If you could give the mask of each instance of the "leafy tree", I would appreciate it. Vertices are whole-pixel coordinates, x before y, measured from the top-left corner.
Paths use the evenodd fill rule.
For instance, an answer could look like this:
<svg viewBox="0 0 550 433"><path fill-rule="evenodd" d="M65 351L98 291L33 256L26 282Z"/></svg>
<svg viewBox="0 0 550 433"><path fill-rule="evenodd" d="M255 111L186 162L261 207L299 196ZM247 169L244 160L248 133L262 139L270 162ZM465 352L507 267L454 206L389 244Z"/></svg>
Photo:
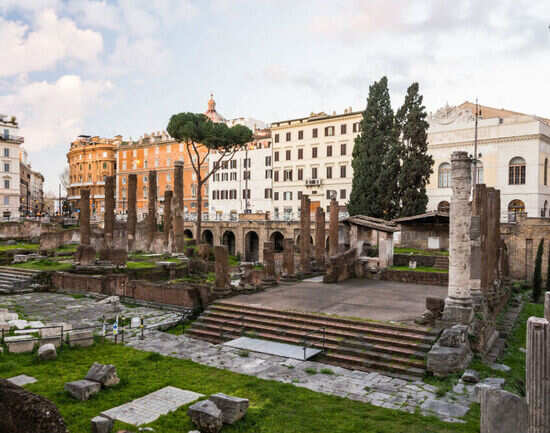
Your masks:
<svg viewBox="0 0 550 433"><path fill-rule="evenodd" d="M538 302L539 298L540 299L542 283L542 259L544 247L544 239L541 239L538 246L535 264L535 267L533 279L533 287L532 298L533 302Z"/></svg>
<svg viewBox="0 0 550 433"><path fill-rule="evenodd" d="M428 153L427 135L428 123L425 119L427 114L423 105L423 97L419 92L419 83L413 83L408 89L403 106L396 112L396 125L400 138L400 146L399 157L401 164L398 180L399 196L401 203L400 216L410 216L420 214L426 211L428 200L426 192L426 186L433 171L434 160Z"/></svg>
<svg viewBox="0 0 550 433"><path fill-rule="evenodd" d="M370 87L366 106L361 123L361 132L355 139L352 164L354 175L352 183L352 191L348 205L348 210L351 215L361 214L374 217L390 219L397 215L399 203L397 184L399 169L397 130L394 124L394 114L391 106L386 77L382 77L379 82L374 82Z"/></svg>
<svg viewBox="0 0 550 433"><path fill-rule="evenodd" d="M229 128L225 123L215 123L203 114L185 112L177 114L171 116L167 128L168 133L176 140L184 143L191 165L196 176L197 208L196 241L200 242L202 211L202 201L203 187L211 176L220 168L222 160L231 160L244 145L252 140L252 131L247 127L239 124ZM214 162L209 171L208 162L209 157L214 157Z"/></svg>

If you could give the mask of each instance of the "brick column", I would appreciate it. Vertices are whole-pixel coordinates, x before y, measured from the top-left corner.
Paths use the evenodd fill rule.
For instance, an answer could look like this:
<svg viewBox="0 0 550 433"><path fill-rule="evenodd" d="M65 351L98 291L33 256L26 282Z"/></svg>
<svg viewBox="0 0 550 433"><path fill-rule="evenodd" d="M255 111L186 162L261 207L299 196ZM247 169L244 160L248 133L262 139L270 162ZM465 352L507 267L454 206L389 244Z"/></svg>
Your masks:
<svg viewBox="0 0 550 433"><path fill-rule="evenodd" d="M265 278L264 276L264 281L273 281L276 279L275 270L275 260L273 246L273 242L269 241L265 241L263 249L263 259Z"/></svg>
<svg viewBox="0 0 550 433"><path fill-rule="evenodd" d="M311 271L310 249L311 227L310 200L308 196L304 194L301 199L300 230L300 256L301 272L308 273Z"/></svg>
<svg viewBox="0 0 550 433"><path fill-rule="evenodd" d="M177 160L174 164L174 188L173 209L172 215L173 221L173 226L175 249L176 252L184 252L184 223L183 216L184 212L183 187L183 174L184 164L182 160Z"/></svg>
<svg viewBox="0 0 550 433"><path fill-rule="evenodd" d="M316 265L318 269L323 270L325 265L325 234L326 230L325 221L325 215L324 210L320 207L316 208L315 225L315 255Z"/></svg>
<svg viewBox="0 0 550 433"><path fill-rule="evenodd" d="M333 256L338 253L339 233L339 213L338 204L336 199L332 198L330 204L329 227L329 256Z"/></svg>
<svg viewBox="0 0 550 433"><path fill-rule="evenodd" d="M166 190L164 196L163 221L163 228L164 244L166 248L169 246L171 228L172 222L171 207L172 203L173 191L169 190Z"/></svg>
<svg viewBox="0 0 550 433"><path fill-rule="evenodd" d="M80 245L90 245L90 189L80 189L80 201L79 206L80 210L79 214L80 236Z"/></svg>
<svg viewBox="0 0 550 433"><path fill-rule="evenodd" d="M114 210L115 206L115 176L107 176L105 180L105 200L104 223L104 238L105 248L113 248L113 239L115 216Z"/></svg>
<svg viewBox="0 0 550 433"><path fill-rule="evenodd" d="M550 430L550 323L545 318L530 317L527 322L527 344L526 367L526 397L528 405L528 412L529 424L528 433L548 433Z"/></svg>
<svg viewBox="0 0 550 433"><path fill-rule="evenodd" d="M129 174L128 179L128 203L127 226L127 230L128 250L132 251L134 247L136 229L137 221L137 202L136 204L137 198L136 194L137 192L137 174Z"/></svg>
<svg viewBox="0 0 550 433"><path fill-rule="evenodd" d="M214 246L215 264L215 285L214 290L217 294L222 295L226 294L230 292L229 261L228 251L226 246Z"/></svg>
<svg viewBox="0 0 550 433"><path fill-rule="evenodd" d="M294 240L291 238L285 238L283 241L283 274L285 278L295 278L295 255Z"/></svg>
<svg viewBox="0 0 550 433"><path fill-rule="evenodd" d="M450 212L450 246L448 295L442 320L448 324L469 324L473 317L472 299L470 289L470 251L471 205L469 201L471 189L471 160L466 152L458 151L452 153L452 170L451 168L453 194L451 199Z"/></svg>
<svg viewBox="0 0 550 433"><path fill-rule="evenodd" d="M149 247L152 243L157 229L157 217L156 213L157 207L157 180L155 171L150 171L148 175L148 204L147 227L147 242Z"/></svg>

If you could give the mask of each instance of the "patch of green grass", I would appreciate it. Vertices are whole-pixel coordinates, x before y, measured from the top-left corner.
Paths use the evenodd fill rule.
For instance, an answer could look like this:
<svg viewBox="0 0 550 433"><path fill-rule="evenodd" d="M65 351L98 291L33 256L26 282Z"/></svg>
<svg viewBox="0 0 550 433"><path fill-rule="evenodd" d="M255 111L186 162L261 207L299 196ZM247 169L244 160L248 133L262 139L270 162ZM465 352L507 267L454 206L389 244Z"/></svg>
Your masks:
<svg viewBox="0 0 550 433"><path fill-rule="evenodd" d="M142 261L127 261L127 269L133 270L142 269L152 269L156 267L156 265L154 262Z"/></svg>
<svg viewBox="0 0 550 433"><path fill-rule="evenodd" d="M71 269L72 265L71 263L59 262L54 260L48 259L43 259L39 260L31 260L24 263L20 263L16 264L10 266L18 268L38 270L45 271L65 271Z"/></svg>
<svg viewBox="0 0 550 433"><path fill-rule="evenodd" d="M318 373L318 371L316 369L309 367L304 370L307 374L312 375L314 375Z"/></svg>
<svg viewBox="0 0 550 433"><path fill-rule="evenodd" d="M320 371L321 374L330 375L334 375L334 372L329 368L322 368Z"/></svg>
<svg viewBox="0 0 550 433"><path fill-rule="evenodd" d="M105 410L123 404L166 386L173 386L208 395L220 392L249 399L250 407L245 417L234 425L223 426L226 433L302 433L325 432L352 433L360 432L371 433L479 433L479 406L475 405L466 416L464 424L446 423L432 417L424 417L419 414L410 414L324 394L282 383L260 379L194 363L190 361L135 350L124 346L105 343L86 348L71 349L63 348L55 361L39 362L34 354L4 354L0 359L0 376L5 377L26 374L37 378L37 382L24 387L49 399L58 407L72 433L91 432L90 419ZM119 385L104 390L83 402L71 398L63 389L64 383L84 378L93 362L110 363L115 365L121 381ZM155 431L165 433L178 433L195 429L185 406L143 427L152 427ZM124 429L135 431L135 427L116 422L113 431Z"/></svg>
<svg viewBox="0 0 550 433"><path fill-rule="evenodd" d="M399 271L408 271L421 272L442 273L448 273L448 269L441 269L430 267L420 267L420 266L414 269L410 268L407 266L393 266L389 268L390 270Z"/></svg>
<svg viewBox="0 0 550 433"><path fill-rule="evenodd" d="M240 263L239 259L235 256L231 255L229 255L229 266L234 267L234 266L238 266Z"/></svg>
<svg viewBox="0 0 550 433"><path fill-rule="evenodd" d="M181 335L185 333L190 327L192 323L190 320L189 322L185 323L186 324L180 323L173 327L166 330L165 332L166 332L173 335Z"/></svg>
<svg viewBox="0 0 550 433"><path fill-rule="evenodd" d="M247 350L240 350L238 354L240 357L247 358L249 357L249 351Z"/></svg>
<svg viewBox="0 0 550 433"><path fill-rule="evenodd" d="M67 244L55 249L55 252L62 253L76 252L77 248L78 250L78 245L76 244Z"/></svg>
<svg viewBox="0 0 550 433"><path fill-rule="evenodd" d="M22 242L11 245L4 244L0 245L0 252L4 251L8 251L17 249L30 250L36 251L39 250L40 244L28 243L27 243Z"/></svg>
<svg viewBox="0 0 550 433"><path fill-rule="evenodd" d="M395 247L394 250L394 254L410 254L415 255L438 256L449 256L449 252L444 250L427 250L411 248L401 248Z"/></svg>

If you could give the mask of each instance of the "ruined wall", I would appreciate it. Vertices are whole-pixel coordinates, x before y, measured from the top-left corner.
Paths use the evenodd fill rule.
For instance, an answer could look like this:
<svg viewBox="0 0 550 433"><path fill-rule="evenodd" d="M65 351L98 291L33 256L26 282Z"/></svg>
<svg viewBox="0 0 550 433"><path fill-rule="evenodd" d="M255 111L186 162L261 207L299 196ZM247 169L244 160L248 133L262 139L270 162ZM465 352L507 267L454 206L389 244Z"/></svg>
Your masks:
<svg viewBox="0 0 550 433"><path fill-rule="evenodd" d="M428 238L439 238L439 249L449 249L449 224L403 224L401 227L401 236L400 247L407 248L428 249L429 245Z"/></svg>
<svg viewBox="0 0 550 433"><path fill-rule="evenodd" d="M42 232L52 231L56 229L56 224L42 223L40 221L28 220L21 221L23 222L9 221L0 223L0 240L5 240L9 239L18 240L29 240L34 238L38 239Z"/></svg>

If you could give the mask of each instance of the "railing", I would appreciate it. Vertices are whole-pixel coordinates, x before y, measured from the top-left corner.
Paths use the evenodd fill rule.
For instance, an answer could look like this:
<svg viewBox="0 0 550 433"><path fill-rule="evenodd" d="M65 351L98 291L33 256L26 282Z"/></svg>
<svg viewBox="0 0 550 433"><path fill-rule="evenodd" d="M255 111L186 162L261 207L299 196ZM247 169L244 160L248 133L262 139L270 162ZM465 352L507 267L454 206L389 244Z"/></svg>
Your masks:
<svg viewBox="0 0 550 433"><path fill-rule="evenodd" d="M303 342L303 351L304 355L303 356L305 362L307 359L307 350L308 346L307 337L312 334L317 333L322 330L322 349L323 353L325 351L326 333L326 328L324 327L318 328L320 329L310 331L305 334L304 333ZM311 348L312 346L310 343L309 347Z"/></svg>

